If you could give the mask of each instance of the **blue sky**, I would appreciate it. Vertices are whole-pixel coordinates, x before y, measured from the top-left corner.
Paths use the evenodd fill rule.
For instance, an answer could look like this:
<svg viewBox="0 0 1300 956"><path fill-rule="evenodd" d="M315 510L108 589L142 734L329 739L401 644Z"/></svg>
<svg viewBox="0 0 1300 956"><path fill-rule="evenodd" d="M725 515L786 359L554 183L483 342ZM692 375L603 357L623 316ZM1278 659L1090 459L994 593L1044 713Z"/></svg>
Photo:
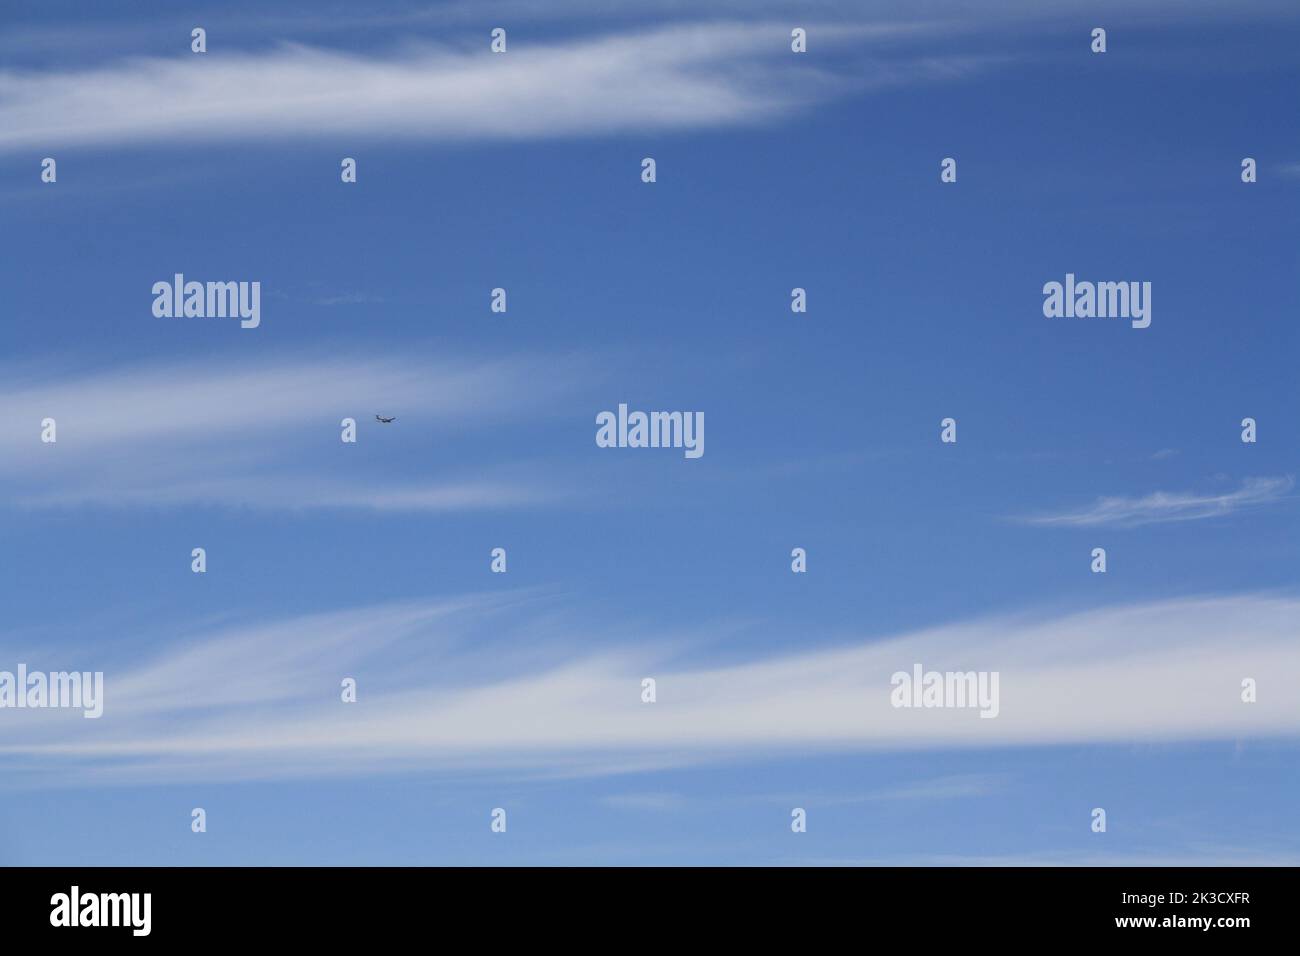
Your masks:
<svg viewBox="0 0 1300 956"><path fill-rule="evenodd" d="M1296 862L1300 708L1296 380L1298 277L1300 15L1283 3L993 4L653 4L503 4L137 4L130 14L78 3L8 4L0 37L0 194L4 303L0 316L0 668L104 670L105 716L0 709L0 861L10 864ZM943 670L998 670L1003 692L999 718L889 709L889 674L917 662ZM595 414L618 406L704 412L707 452L596 447ZM261 281L262 323L153 316L151 286L180 271L190 279ZM1152 282L1152 323L1043 317L1041 288L1065 277ZM790 53L792 27L808 29L808 53ZM355 446L338 441L345 416L360 422ZM957 444L939 442L940 419L958 420ZM508 833L489 832L491 808L508 810ZM489 572L492 548L508 549L508 573ZM808 833L790 832L791 807L808 810ZM357 704L338 700L343 676L358 680ZM190 833L190 808L207 810L208 833ZM189 52L192 27L207 29L208 53ZM508 289L508 313L488 310L493 287ZM791 548L807 549L808 573L790 573ZM1239 701L1243 677L1258 679L1259 702ZM641 678L656 677L658 702L640 703ZM1240 182L1242 157L1258 160L1258 183ZM1094 26L1109 31L1105 55L1088 50ZM358 182L339 182L342 157L357 159ZM791 288L807 289L808 313L790 312ZM190 573L191 548L207 549L208 572ZM1091 808L1107 808L1107 833L1090 832ZM1107 548L1106 574L1089 572L1092 548ZM505 55L487 50L496 26L509 32ZM44 417L58 420L58 443L40 443ZM57 159L57 183L40 182L42 158ZM940 183L939 161L952 156L959 180ZM1258 421L1258 442L1239 440L1245 416ZM657 183L639 180L645 156L657 159Z"/></svg>

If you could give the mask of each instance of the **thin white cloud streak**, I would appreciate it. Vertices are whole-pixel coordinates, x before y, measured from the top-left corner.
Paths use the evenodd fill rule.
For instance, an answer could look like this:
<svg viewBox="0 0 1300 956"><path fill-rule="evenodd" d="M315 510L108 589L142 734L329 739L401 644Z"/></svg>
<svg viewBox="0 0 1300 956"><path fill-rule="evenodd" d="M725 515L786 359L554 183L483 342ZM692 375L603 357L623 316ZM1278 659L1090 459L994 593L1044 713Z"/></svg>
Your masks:
<svg viewBox="0 0 1300 956"><path fill-rule="evenodd" d="M541 23L579 31L595 24L648 21L687 22L704 20L752 18L793 24L858 22L865 12L861 0L709 0L658 0L651 6L596 0L449 0L435 4L375 1L332 10L324 17L311 4L298 10L283 7L228 12L220 18L220 36L242 41L325 35L353 36L414 30L479 31L490 21L504 25ZM1165 20L1175 13L1180 23L1220 20L1295 19L1293 0L1056 0L1048 5L1039 0L1003 0L975 5L966 0L875 0L868 10L873 21L895 24L940 24L948 28L1006 32L1014 28L1073 27L1082 11L1093 15L1121 13L1134 21ZM10 55L73 54L81 58L102 54L105 48L133 51L133 44L155 41L157 36L187 36L194 18L151 9L147 20L152 30L143 30L115 8L110 19L96 20L91 16L32 26L13 25L0 36L0 50Z"/></svg>
<svg viewBox="0 0 1300 956"><path fill-rule="evenodd" d="M924 779L872 791L805 791L750 795L751 799L767 804L793 806L805 803L821 807L844 806L881 802L928 800L957 800L990 796L1007 791L1011 778L1004 774L977 774L971 773Z"/></svg>
<svg viewBox="0 0 1300 956"><path fill-rule="evenodd" d="M379 440L399 440L402 449L426 448L453 435L543 418L590 376L580 360L548 357L471 361L413 356L398 359L369 357L266 360L241 365L212 361L138 367L80 375L34 375L30 369L9 368L0 387L0 476L8 502L28 506L220 504L270 508L360 508L381 511L438 511L523 505L552 497L542 480L503 477L499 470L489 479L448 473L429 478L393 462L377 474L356 451ZM342 444L340 422L349 416L358 422L359 445ZM42 420L57 421L57 443L41 442ZM397 415L392 426L374 422L374 414Z"/></svg>
<svg viewBox="0 0 1300 956"><path fill-rule="evenodd" d="M327 510L366 510L383 513L424 512L430 513L474 510L509 509L562 502L564 495L557 489L526 483L463 480L419 485L398 485L377 481L324 481L310 474L287 474L254 478L181 479L173 483L130 486L119 483L79 484L47 492L32 492L17 499L20 505L30 508L72 508L86 506L128 508L200 505L288 511Z"/></svg>
<svg viewBox="0 0 1300 956"><path fill-rule="evenodd" d="M1101 497L1090 508L1080 511L1025 516L1019 519L1025 523L1046 526L1087 527L1106 525L1121 527L1222 517L1233 513L1283 500L1294 485L1294 478L1287 476L1272 478L1247 478L1236 491L1217 495L1205 495L1188 492L1156 492L1139 498Z"/></svg>
<svg viewBox="0 0 1300 956"><path fill-rule="evenodd" d="M653 812L669 812L683 810L688 804L682 795L675 793L650 793L615 794L601 798L600 803L613 809Z"/></svg>
<svg viewBox="0 0 1300 956"><path fill-rule="evenodd" d="M1300 697L1289 690L1300 682L1300 599L1239 595L1118 607L1062 617L998 619L946 626L881 640L720 666L676 666L663 648L617 646L595 653L589 627L572 630L583 651L555 652L554 631L537 627L535 610L525 607L521 623L499 597L361 609L200 636L152 660L106 669L105 714L94 722L73 711L0 711L6 730L0 756L14 781L162 782L196 778L253 779L418 770L583 776L793 753L1219 740L1300 736ZM916 663L935 670L1000 672L1000 716L985 720L973 709L896 709L890 705L890 676ZM338 685L345 675L358 678L358 703L341 704ZM642 704L639 681L649 675L658 681L658 703ZM1240 683L1246 676L1258 680L1258 703L1242 703ZM505 646L534 649L526 664L500 650Z"/></svg>
<svg viewBox="0 0 1300 956"><path fill-rule="evenodd" d="M976 58L909 54L856 60L852 70L837 74L807 58L789 56L789 25L725 22L664 27L538 46L515 40L506 54L491 54L484 37L470 49L423 45L380 56L287 45L265 52L222 52L217 39L210 54L159 58L137 57L88 69L60 72L0 71L0 151L88 144L222 142L274 138L382 136L407 139L510 140L749 123L784 114L800 106L850 90L965 75L985 62ZM916 32L914 27L825 27L817 40L822 49Z"/></svg>
<svg viewBox="0 0 1300 956"><path fill-rule="evenodd" d="M1069 22L1069 15L1031 2L1000 4L975 14L954 0L920 9L903 1L873 11L876 22L862 22L859 7L835 2L782 9L780 4L729 3L702 13L722 20L699 20L699 5L683 3L651 12L658 24L540 42L514 38L506 55L491 54L484 33L440 28L440 43L409 40L410 31L454 21L484 23L481 4L379 14L370 10L324 22L317 16L236 18L215 34L209 54L161 56L134 53L82 66L106 50L127 49L140 33L119 23L35 28L0 41L23 53L33 48L65 51L79 47L75 67L0 69L0 153L88 145L221 143L276 139L521 140L747 124L769 121L835 96L894 86L957 80L1019 55L991 51L990 35ZM396 33L406 45L382 52L356 52L286 41L269 50L238 49L238 42L334 33L349 39L366 29ZM500 20L579 17L583 30L604 19L643 19L601 4L540 7L530 1ZM1225 19L1293 15L1283 1L1254 4L1178 6L1179 15ZM792 22L807 28L815 56L791 57L788 45ZM1162 1L1145 5L1152 18L1167 17Z"/></svg>
<svg viewBox="0 0 1300 956"><path fill-rule="evenodd" d="M229 433L254 434L343 417L381 412L390 405L442 423L526 415L522 390L542 388L549 396L558 390L547 385L572 373L573 363L557 362L553 369L547 360L505 359L479 361L362 357L230 362L210 361L147 365L40 381L20 368L7 369L0 404L7 412L0 430L0 447L9 457L31 447L43 416L59 419L60 448L90 450L134 440L167 441L203 433L211 435Z"/></svg>
<svg viewBox="0 0 1300 956"><path fill-rule="evenodd" d="M868 801L903 801L956 799L988 796L1006 789L1006 782L1003 777L985 774L964 774L923 781L867 794L862 799Z"/></svg>

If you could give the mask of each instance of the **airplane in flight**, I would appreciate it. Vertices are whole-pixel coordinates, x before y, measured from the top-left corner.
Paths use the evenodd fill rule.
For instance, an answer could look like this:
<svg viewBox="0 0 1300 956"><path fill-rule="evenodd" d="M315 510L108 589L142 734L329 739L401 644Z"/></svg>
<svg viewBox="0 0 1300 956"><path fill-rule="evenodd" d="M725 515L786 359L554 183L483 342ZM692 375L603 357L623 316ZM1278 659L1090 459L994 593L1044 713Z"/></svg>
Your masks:
<svg viewBox="0 0 1300 956"><path fill-rule="evenodd" d="M384 417L377 415L375 417L377 421L385 424L394 422L396 417Z"/></svg>

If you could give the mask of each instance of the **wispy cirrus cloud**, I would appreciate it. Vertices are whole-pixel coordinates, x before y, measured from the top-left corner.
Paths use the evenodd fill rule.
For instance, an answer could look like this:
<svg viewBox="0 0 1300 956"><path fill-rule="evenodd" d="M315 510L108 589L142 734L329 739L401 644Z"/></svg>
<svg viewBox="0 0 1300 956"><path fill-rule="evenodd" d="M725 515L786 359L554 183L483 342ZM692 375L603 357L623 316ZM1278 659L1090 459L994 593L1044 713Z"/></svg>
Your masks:
<svg viewBox="0 0 1300 956"><path fill-rule="evenodd" d="M407 461L402 449L429 449L431 441L467 437L556 414L590 372L580 359L549 356L477 360L411 354L398 358L377 356L284 358L235 363L211 360L145 364L102 372L67 373L12 366L3 371L7 386L0 386L0 484L7 502L29 507L96 505L120 506L206 504L275 508L351 508L396 512L516 507L550 499L555 494L537 474L522 475L507 461L487 475L461 472L452 459L431 476L425 463ZM339 441L344 417L357 421L358 445ZM57 443L41 442L42 422L49 417L57 424ZM391 427L375 423L374 414L397 415ZM385 446L387 455L359 453Z"/></svg>
<svg viewBox="0 0 1300 956"><path fill-rule="evenodd" d="M724 664L682 664L671 641L601 642L588 614L538 612L538 597L496 595L364 607L193 634L148 659L105 661L105 714L93 722L69 711L0 710L0 720L16 731L0 741L0 763L9 782L161 782L190 779L256 779L425 771L585 776L785 754L1207 740L1300 736L1300 697L1287 690L1300 682L1299 599L1256 595L1177 600L1108 608L1072 615L1001 617ZM936 670L998 670L1002 707L994 720L969 709L896 709L890 704L891 675L918 662ZM877 794L879 800L985 795L997 781L959 777ZM340 680L358 679L358 703L340 702ZM1241 680L1259 681L1258 702L1242 703ZM641 679L657 680L657 703L641 702Z"/></svg>
<svg viewBox="0 0 1300 956"><path fill-rule="evenodd" d="M477 2L335 11L330 17L258 10L224 18L205 55L190 54L186 45L190 20L176 20L162 33L177 36L182 52L166 54L132 45L158 35L119 22L17 28L0 40L11 62L56 62L56 66L0 69L0 153L83 145L103 146L332 138L439 141L528 140L762 123L838 96L916 84L957 81L1018 59L1024 53L999 42L1010 31L1073 28L1073 12L1024 0L973 10L960 0L918 5L898 0L873 8L868 22L860 5L838 0L813 3L729 2L707 8L677 0L648 13L590 0L551 5L519 0L489 7ZM1281 0L1191 6L1171 0L1152 0L1140 5L1152 19L1163 20L1175 6L1180 18L1292 18L1295 8ZM509 26L539 20L565 23L568 37L549 32L514 38L505 55L490 53L482 24L490 19ZM815 56L790 56L791 26L806 28ZM347 48L360 34L371 37L364 52ZM1133 16L1134 3L1114 3L1115 8ZM410 37L434 30L438 41ZM382 51L385 36L397 38Z"/></svg>
<svg viewBox="0 0 1300 956"><path fill-rule="evenodd" d="M681 810L687 806L687 801L682 795L671 792L648 792L640 793L613 794L603 798L598 802L616 809L651 812L667 812Z"/></svg>
<svg viewBox="0 0 1300 956"><path fill-rule="evenodd" d="M516 140L749 123L780 116L800 106L852 90L960 77L993 61L986 57L938 54L930 50L874 51L843 62L790 57L788 23L711 22L673 25L541 44L517 42L503 55L491 53L483 36L472 46L412 45L380 55L285 44L265 52L222 51L217 43L210 54L131 58L73 71L0 71L0 151L84 144L162 143L308 137L367 136L430 140ZM916 25L847 26L823 28L817 40L823 50L916 34Z"/></svg>
<svg viewBox="0 0 1300 956"><path fill-rule="evenodd" d="M1023 516L1019 520L1029 524L1045 526L1084 527L1107 525L1120 527L1221 517L1233 513L1283 500L1294 485L1294 478L1287 477L1245 478L1240 488L1230 492L1212 495L1189 492L1157 492L1141 497L1101 497L1091 506L1081 510Z"/></svg>
<svg viewBox="0 0 1300 956"><path fill-rule="evenodd" d="M911 783L869 793L862 799L874 801L895 801L938 800L983 797L998 793L1006 788L1006 780L1001 776L986 774L962 774Z"/></svg>
<svg viewBox="0 0 1300 956"><path fill-rule="evenodd" d="M534 34L540 26L580 32L596 25L657 21L684 22L748 18L768 21L839 24L860 22L867 13L875 23L935 23L948 28L1005 30L1062 23L1072 29L1080 14L1125 14L1133 21L1153 20L1163 25L1175 13L1180 21L1294 19L1297 10L1289 0L1062 0L1047 5L1038 0L1002 0L974 6L966 0L874 0L867 12L860 0L709 0L656 0L651 6L595 0L444 0L434 4L404 0L373 0L363 5L331 7L327 17L312 5L298 10L293 5L237 4L206 13L222 38L243 42L292 37L369 37L403 31L482 32L484 24L527 25ZM79 16L58 17L55 23L11 24L0 36L0 51L8 60L26 54L91 56L102 55L105 47L135 52L143 45L187 37L196 20L182 11L149 9L147 31L117 8L101 11L75 8Z"/></svg>

